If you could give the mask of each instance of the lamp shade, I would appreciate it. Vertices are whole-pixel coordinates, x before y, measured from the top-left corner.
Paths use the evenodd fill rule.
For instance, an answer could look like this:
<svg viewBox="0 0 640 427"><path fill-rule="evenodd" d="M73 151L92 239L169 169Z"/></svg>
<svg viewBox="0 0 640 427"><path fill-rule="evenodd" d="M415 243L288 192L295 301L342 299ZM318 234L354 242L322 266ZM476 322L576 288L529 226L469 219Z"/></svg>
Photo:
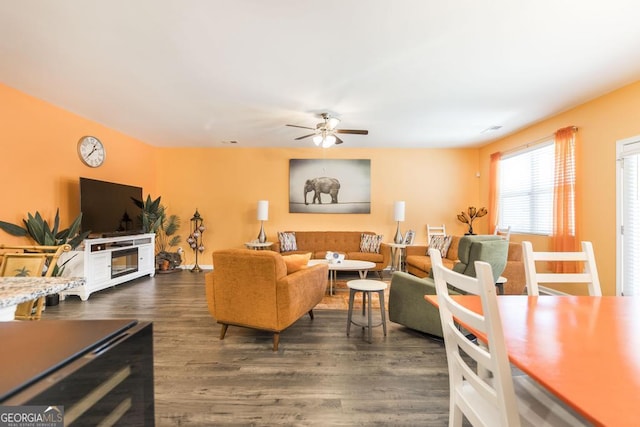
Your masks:
<svg viewBox="0 0 640 427"><path fill-rule="evenodd" d="M405 219L405 201L396 201L394 204L394 221L404 221Z"/></svg>
<svg viewBox="0 0 640 427"><path fill-rule="evenodd" d="M268 200L260 200L258 201L257 210L257 219L261 221L265 221L268 220L268 210L269 204Z"/></svg>

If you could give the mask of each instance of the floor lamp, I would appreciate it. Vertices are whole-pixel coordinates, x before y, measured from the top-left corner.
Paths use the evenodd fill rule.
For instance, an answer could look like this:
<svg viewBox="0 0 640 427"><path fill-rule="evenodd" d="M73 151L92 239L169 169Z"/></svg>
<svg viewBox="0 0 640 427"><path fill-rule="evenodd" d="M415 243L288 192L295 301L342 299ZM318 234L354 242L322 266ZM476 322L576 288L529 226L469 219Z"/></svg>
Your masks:
<svg viewBox="0 0 640 427"><path fill-rule="evenodd" d="M257 219L261 222L260 231L258 235L258 243L265 243L267 239L266 238L266 234L263 225L264 221L268 220L268 210L269 202L266 200L259 200L257 207Z"/></svg>
<svg viewBox="0 0 640 427"><path fill-rule="evenodd" d="M195 256L195 262L194 267L189 271L194 272L198 272L203 271L198 264L198 254L204 252L205 248L203 244L203 234L206 228L203 224L203 219L200 215L197 208L193 216L190 220L191 224L191 232L187 240L190 246L194 250Z"/></svg>
<svg viewBox="0 0 640 427"><path fill-rule="evenodd" d="M405 220L405 201L396 201L394 204L394 219L397 223L397 228L396 233L394 239L394 243L399 244L403 242L403 238L402 234L400 230L400 222Z"/></svg>

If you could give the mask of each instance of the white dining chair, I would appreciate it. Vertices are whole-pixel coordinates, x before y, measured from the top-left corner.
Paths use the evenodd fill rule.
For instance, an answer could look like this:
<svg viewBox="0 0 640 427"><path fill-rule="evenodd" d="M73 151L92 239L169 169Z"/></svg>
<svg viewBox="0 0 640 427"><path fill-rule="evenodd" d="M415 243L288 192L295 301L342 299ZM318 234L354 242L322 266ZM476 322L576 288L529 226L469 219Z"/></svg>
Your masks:
<svg viewBox="0 0 640 427"><path fill-rule="evenodd" d="M504 227L500 228L501 227L496 226L494 231L494 235L498 235L502 237L506 240L510 240L510 232L511 226Z"/></svg>
<svg viewBox="0 0 640 427"><path fill-rule="evenodd" d="M427 224L427 242L430 242L432 236L446 236L446 233L445 224L434 226Z"/></svg>
<svg viewBox="0 0 640 427"><path fill-rule="evenodd" d="M449 427L462 427L464 417L474 426L498 427L541 426L569 426L588 425L563 404L539 386L527 375L513 375L508 359L491 266L485 262L475 261L476 277L462 275L443 266L439 251L430 250L448 365L450 389L450 404ZM462 306L449 294L447 283L469 294L479 295L482 302L483 316ZM460 328L459 323L471 329L476 333L486 337L487 342L478 344L468 338Z"/></svg>
<svg viewBox="0 0 640 427"><path fill-rule="evenodd" d="M574 283L585 283L588 288L588 292L590 296L602 296L602 293L597 270L593 248L591 242L585 241L582 242L582 251L578 252L534 252L531 242L527 241L522 241L525 269L526 287L529 296L537 296L541 294L554 295L569 295L559 290L539 285L542 283L551 283L560 285ZM535 263L544 261L551 262L571 261L584 263L584 269L582 273L561 273L539 272Z"/></svg>

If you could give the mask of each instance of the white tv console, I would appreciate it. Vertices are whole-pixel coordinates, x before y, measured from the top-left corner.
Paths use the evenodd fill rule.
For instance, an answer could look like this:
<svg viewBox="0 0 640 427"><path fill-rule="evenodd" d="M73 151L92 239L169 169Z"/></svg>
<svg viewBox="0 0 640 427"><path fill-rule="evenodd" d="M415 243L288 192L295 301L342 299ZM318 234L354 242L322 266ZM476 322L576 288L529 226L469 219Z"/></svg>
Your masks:
<svg viewBox="0 0 640 427"><path fill-rule="evenodd" d="M73 258L65 265L64 276L74 277L81 276L85 278L85 284L80 287L67 290L61 294L63 300L66 295L77 295L85 302L92 293L147 275L151 277L155 276L155 233L111 237L85 239L79 250L70 252L64 259Z"/></svg>

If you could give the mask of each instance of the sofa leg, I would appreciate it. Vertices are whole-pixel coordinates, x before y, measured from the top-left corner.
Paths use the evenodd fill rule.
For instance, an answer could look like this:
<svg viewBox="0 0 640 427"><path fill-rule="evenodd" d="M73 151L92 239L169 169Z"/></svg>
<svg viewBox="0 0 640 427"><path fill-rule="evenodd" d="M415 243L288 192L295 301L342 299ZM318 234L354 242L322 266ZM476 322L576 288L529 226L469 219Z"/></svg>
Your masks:
<svg viewBox="0 0 640 427"><path fill-rule="evenodd" d="M273 350L274 352L278 351L278 347L279 343L280 334L279 332L275 332L273 338Z"/></svg>
<svg viewBox="0 0 640 427"><path fill-rule="evenodd" d="M380 280L384 279L383 278L383 272L382 270L378 270L377 272Z"/></svg>
<svg viewBox="0 0 640 427"><path fill-rule="evenodd" d="M221 325L220 340L223 340L225 336L228 326L227 324L223 324Z"/></svg>
<svg viewBox="0 0 640 427"><path fill-rule="evenodd" d="M314 315L313 310L310 310L308 313L309 315L312 320L314 319Z"/></svg>

